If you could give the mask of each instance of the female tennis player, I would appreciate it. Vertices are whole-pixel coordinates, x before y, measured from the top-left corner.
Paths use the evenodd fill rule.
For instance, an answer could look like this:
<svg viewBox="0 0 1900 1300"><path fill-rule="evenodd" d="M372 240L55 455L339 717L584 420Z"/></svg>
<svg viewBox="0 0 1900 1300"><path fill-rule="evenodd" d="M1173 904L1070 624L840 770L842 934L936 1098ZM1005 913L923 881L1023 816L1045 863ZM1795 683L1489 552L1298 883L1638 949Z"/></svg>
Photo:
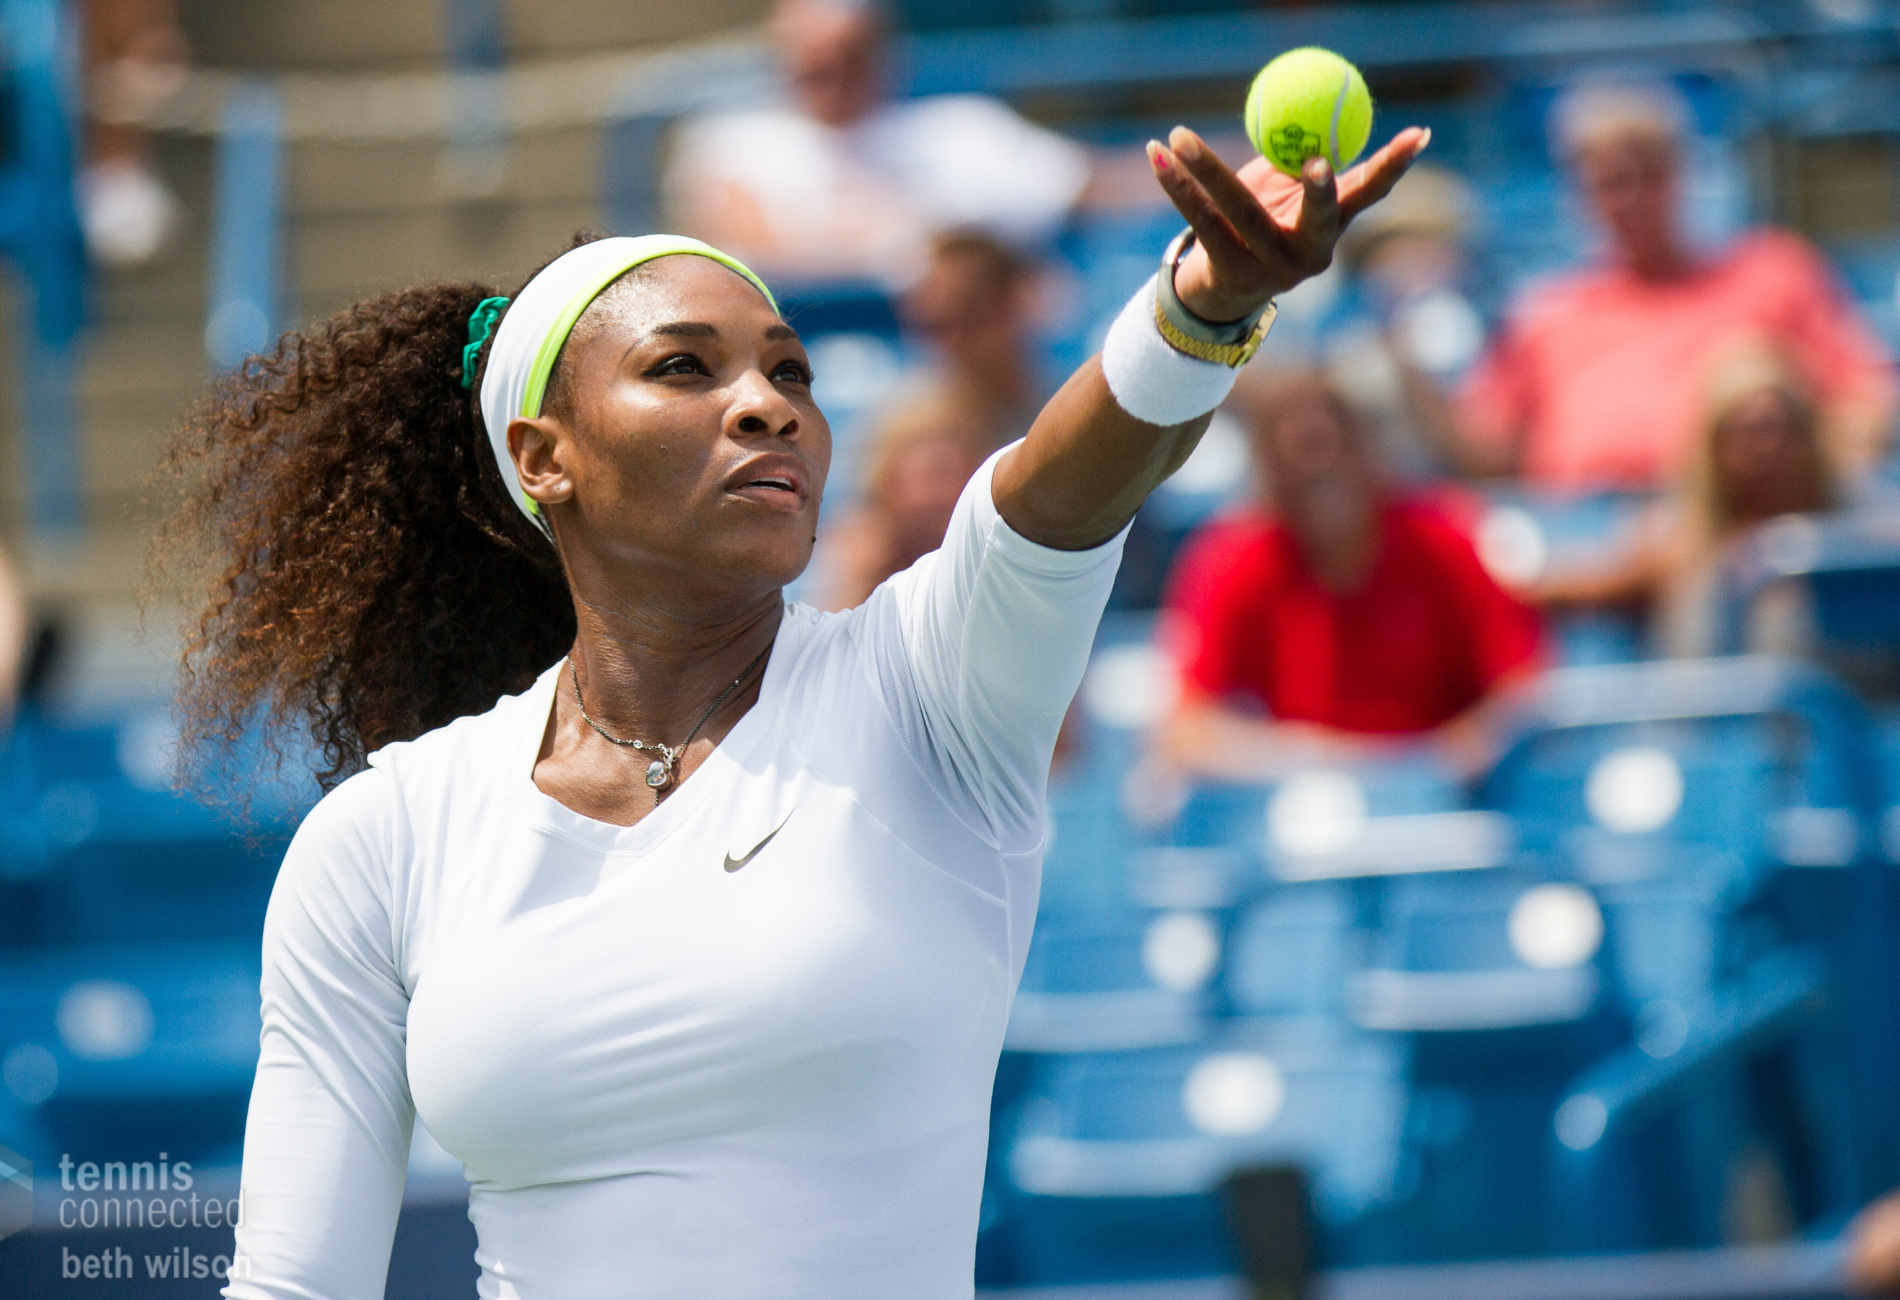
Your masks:
<svg viewBox="0 0 1900 1300"><path fill-rule="evenodd" d="M1427 141L1415 128L1336 181L1318 160L1296 181L1257 161L1235 174L1187 130L1149 148L1157 178L1192 226L1023 440L992 457L967 487L943 546L845 614L821 615L780 595L810 558L830 448L803 347L757 276L714 248L668 235L586 241L544 267L506 301L480 285L440 284L391 292L285 341L214 392L177 455L202 484L183 518L224 560L186 662L188 723L199 738L233 735L262 708L313 731L340 782L304 821L280 870L265 929L262 1051L249 1113L231 1300L334 1300L381 1296L416 1118L467 1168L483 1297L916 1300L970 1296L991 1082L1036 911L1047 764L1118 563L1121 533L1146 495L1186 458L1270 319L1272 298L1326 265L1342 224L1386 192Z"/></svg>

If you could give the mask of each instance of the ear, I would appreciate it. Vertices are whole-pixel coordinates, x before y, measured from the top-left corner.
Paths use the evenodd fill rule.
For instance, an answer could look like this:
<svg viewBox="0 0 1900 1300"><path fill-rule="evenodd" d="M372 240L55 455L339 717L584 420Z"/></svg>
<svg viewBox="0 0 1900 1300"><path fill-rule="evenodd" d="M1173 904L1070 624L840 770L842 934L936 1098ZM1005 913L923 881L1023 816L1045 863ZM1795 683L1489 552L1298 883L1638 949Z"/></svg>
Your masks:
<svg viewBox="0 0 1900 1300"><path fill-rule="evenodd" d="M510 422L507 432L507 445L523 489L526 495L543 507L569 502L575 493L569 463L573 450L571 435L562 422L546 415L532 419L518 418Z"/></svg>

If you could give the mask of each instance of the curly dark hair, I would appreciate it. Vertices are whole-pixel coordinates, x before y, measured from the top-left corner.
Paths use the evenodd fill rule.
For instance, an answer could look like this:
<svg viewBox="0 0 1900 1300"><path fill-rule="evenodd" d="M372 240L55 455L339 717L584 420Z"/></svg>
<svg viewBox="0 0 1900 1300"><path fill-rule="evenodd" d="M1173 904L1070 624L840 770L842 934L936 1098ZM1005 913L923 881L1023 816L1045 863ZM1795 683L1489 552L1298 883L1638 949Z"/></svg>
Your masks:
<svg viewBox="0 0 1900 1300"><path fill-rule="evenodd" d="M479 383L464 388L462 362L471 312L499 290L477 283L438 283L396 290L345 309L312 330L292 333L209 388L168 450L160 475L182 488L182 504L159 530L154 566L160 575L192 568L205 603L187 624L179 698L181 776L202 788L215 787L246 736L260 726L276 754L315 743L319 784L326 790L362 767L369 751L490 708L501 695L521 691L573 644L576 617L555 546L510 503L479 413Z"/></svg>

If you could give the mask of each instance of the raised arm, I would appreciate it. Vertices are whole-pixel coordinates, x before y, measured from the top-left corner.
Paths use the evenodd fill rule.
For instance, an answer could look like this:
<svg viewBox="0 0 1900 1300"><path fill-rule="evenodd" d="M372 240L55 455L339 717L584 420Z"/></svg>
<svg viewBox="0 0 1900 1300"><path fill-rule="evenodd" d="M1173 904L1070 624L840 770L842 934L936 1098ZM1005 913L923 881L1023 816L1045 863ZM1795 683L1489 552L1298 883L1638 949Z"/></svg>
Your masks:
<svg viewBox="0 0 1900 1300"><path fill-rule="evenodd" d="M1194 231L1194 242L1174 273L1174 290L1185 310L1210 325L1246 320L1280 294L1329 266L1337 236L1352 218L1385 195L1429 141L1429 131L1410 127L1365 162L1336 179L1323 159L1311 159L1297 181L1258 157L1235 173L1188 128L1176 127L1166 145L1151 141L1149 154L1157 179ZM1133 389L1149 383L1149 376L1117 374L1142 365L1139 352L1130 359L1096 357L1085 363L1045 407L1024 442L996 466L994 504L1011 528L1029 540L1057 549L1084 550L1114 537L1150 493L1188 458L1232 376L1224 366L1168 352L1160 362L1183 373L1157 379L1163 396L1193 406L1192 390L1209 395L1204 408L1173 423L1159 424L1129 412L1129 403L1151 415L1170 406L1167 400L1139 401ZM1116 329L1154 328L1141 320L1140 297ZM1136 347L1167 349L1158 335L1133 341Z"/></svg>

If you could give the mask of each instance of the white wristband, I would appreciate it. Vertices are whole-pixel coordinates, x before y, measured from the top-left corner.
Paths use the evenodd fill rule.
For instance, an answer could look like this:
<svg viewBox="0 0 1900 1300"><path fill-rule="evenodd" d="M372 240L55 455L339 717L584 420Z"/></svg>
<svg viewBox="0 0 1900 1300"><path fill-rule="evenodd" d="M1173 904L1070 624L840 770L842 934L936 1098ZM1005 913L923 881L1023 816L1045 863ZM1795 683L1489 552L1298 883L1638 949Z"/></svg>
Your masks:
<svg viewBox="0 0 1900 1300"><path fill-rule="evenodd" d="M1156 281L1152 276L1121 311L1108 331L1102 353L1103 373L1119 406L1138 419L1163 427L1184 423L1217 408L1233 388L1237 372L1234 368L1193 358L1175 349L1162 337L1155 325Z"/></svg>

